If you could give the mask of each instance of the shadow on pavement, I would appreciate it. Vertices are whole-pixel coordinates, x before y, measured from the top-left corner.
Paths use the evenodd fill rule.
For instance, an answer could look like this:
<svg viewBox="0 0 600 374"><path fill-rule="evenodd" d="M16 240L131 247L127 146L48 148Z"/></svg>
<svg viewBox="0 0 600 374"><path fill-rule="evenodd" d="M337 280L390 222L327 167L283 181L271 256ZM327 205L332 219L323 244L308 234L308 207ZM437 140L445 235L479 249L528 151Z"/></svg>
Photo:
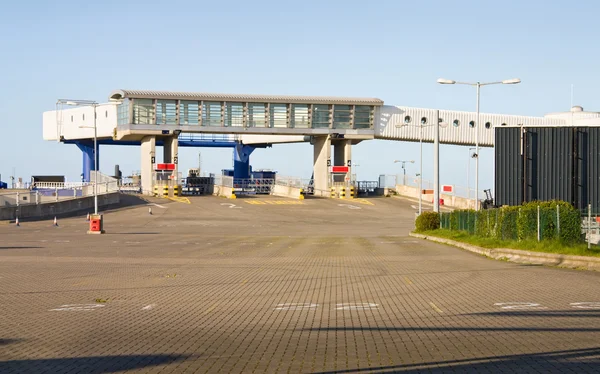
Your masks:
<svg viewBox="0 0 600 374"><path fill-rule="evenodd" d="M10 339L0 338L0 346L6 345L19 342L23 340L21 339Z"/></svg>
<svg viewBox="0 0 600 374"><path fill-rule="evenodd" d="M36 359L13 360L0 362L0 372L4 373L7 372L30 373L40 372L57 373L68 372L95 373L112 373L120 371L139 369L171 363L185 359L187 356L163 354L165 355L134 355L112 356L76 357L70 358Z"/></svg>
<svg viewBox="0 0 600 374"><path fill-rule="evenodd" d="M0 246L0 250L17 249L36 249L43 248L45 247L35 246Z"/></svg>
<svg viewBox="0 0 600 374"><path fill-rule="evenodd" d="M373 367L355 369L320 372L320 374L339 373L355 373L366 372L375 373L408 372L444 373L449 372L505 372L510 371L521 372L530 368L534 368L539 372L595 372L600 366L600 347L594 348L567 350L527 354L481 357L468 359L451 360L427 362L419 364L413 364Z"/></svg>

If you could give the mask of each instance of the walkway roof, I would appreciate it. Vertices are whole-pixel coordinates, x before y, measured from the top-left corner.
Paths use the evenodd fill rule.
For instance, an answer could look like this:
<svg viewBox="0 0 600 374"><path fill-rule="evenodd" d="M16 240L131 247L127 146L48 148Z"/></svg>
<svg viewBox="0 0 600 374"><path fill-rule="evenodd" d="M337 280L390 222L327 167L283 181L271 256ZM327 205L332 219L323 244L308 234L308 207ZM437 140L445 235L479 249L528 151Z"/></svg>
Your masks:
<svg viewBox="0 0 600 374"><path fill-rule="evenodd" d="M197 100L235 102L249 102L280 103L325 104L356 105L366 105L381 106L384 104L383 100L376 98L335 97L311 96L262 95L250 94L228 94L206 93L176 92L143 90L127 90L122 89L111 92L109 98L113 100L118 100L126 98L174 100Z"/></svg>

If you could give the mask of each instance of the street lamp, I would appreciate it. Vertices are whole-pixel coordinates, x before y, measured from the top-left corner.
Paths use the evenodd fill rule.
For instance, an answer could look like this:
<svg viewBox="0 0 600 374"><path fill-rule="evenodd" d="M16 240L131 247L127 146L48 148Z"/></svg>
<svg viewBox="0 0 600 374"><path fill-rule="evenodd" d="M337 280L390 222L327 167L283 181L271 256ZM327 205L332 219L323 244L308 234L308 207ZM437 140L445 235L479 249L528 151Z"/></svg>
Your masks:
<svg viewBox="0 0 600 374"><path fill-rule="evenodd" d="M475 177L476 181L475 186L476 191L475 210L479 210L479 137L480 117L480 113L479 109L480 105L480 88L483 86L499 84L516 84L521 83L521 80L517 78L509 79L501 81L480 83L482 82L462 82L446 79L441 78L437 80L437 83L442 84L456 84L467 85L476 87L477 98L476 109L476 123L475 160L476 164Z"/></svg>
<svg viewBox="0 0 600 374"><path fill-rule="evenodd" d="M98 103L94 101L88 100L58 100L57 104L63 104L71 106L92 106L94 113L93 119L94 119L93 125L94 133L94 171L95 169L94 185L93 189L94 193L94 214L97 215L98 213L98 195L97 191L98 167L97 139L97 115L96 110ZM91 127L79 126L82 128L89 128Z"/></svg>
<svg viewBox="0 0 600 374"><path fill-rule="evenodd" d="M415 161L413 160L394 160L394 163L400 163L402 164L403 174L403 185L406 185L406 171L405 164L408 163L413 163L414 165Z"/></svg>

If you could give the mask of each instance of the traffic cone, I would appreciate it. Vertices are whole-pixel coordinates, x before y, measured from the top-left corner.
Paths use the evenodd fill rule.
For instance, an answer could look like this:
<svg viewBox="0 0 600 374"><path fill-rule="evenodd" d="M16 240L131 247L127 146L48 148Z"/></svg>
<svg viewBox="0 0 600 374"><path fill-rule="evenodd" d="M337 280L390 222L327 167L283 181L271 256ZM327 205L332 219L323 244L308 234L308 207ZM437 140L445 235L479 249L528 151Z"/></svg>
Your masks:
<svg viewBox="0 0 600 374"><path fill-rule="evenodd" d="M16 221L16 226L20 226L19 219L17 216Z"/></svg>
<svg viewBox="0 0 600 374"><path fill-rule="evenodd" d="M88 221L89 223L90 219L90 215L88 212L87 215L86 221Z"/></svg>
<svg viewBox="0 0 600 374"><path fill-rule="evenodd" d="M149 209L149 214L152 215L152 210L150 206Z"/></svg>
<svg viewBox="0 0 600 374"><path fill-rule="evenodd" d="M58 226L57 219L55 215L54 220L53 226L54 224L54 226Z"/></svg>

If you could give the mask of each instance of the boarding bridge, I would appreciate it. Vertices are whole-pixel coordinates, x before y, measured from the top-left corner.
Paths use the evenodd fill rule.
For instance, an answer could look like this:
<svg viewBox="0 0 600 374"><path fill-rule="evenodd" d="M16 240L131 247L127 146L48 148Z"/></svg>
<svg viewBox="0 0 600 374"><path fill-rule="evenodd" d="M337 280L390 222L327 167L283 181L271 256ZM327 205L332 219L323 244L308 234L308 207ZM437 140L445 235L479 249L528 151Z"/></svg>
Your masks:
<svg viewBox="0 0 600 374"><path fill-rule="evenodd" d="M440 144L475 145L477 135L481 147L494 147L494 127L506 126L515 127L556 126L598 121L600 114L581 110L538 117L481 113L478 122L476 113L385 105L382 100L375 98L300 96L249 95L126 90L116 90L109 94L109 102L92 106L66 107L60 104L56 110L43 113L43 139L77 144L84 153L84 170L95 170L93 150L94 125L97 131L98 144L140 145L142 154L141 177L143 191L151 193L152 178L153 166L157 161L155 147L163 145L163 162L178 164L178 146L225 146L234 148L234 178L248 178L250 153L257 147L263 147L278 143L309 142L314 146L313 168L315 193L328 196L332 169L340 165L348 168L343 180L348 180L352 174L351 146L362 141L374 139L433 142L435 126L440 126L439 134ZM333 161L330 153L332 144L334 148Z"/></svg>

